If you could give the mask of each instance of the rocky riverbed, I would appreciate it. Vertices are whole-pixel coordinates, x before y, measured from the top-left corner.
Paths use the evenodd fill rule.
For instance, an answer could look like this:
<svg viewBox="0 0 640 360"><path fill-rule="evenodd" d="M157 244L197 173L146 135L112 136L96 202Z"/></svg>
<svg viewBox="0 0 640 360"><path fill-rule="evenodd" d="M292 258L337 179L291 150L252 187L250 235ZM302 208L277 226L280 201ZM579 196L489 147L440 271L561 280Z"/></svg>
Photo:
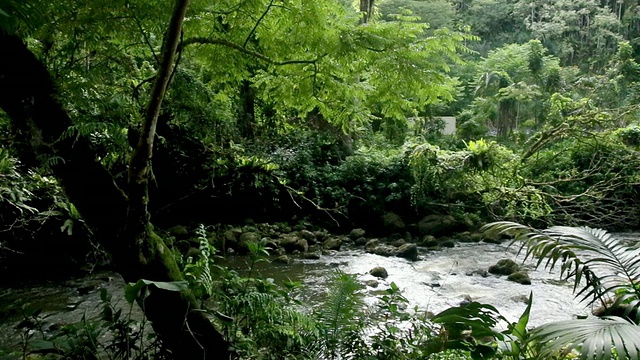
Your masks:
<svg viewBox="0 0 640 360"><path fill-rule="evenodd" d="M366 231L357 228L345 235L334 235L325 230L297 229L285 224L254 224L241 227L220 227L209 232L209 240L225 254L221 260L226 265L239 270L246 268L246 241L266 241L272 249L272 263L260 263L258 270L262 276L273 278L277 281L288 279L301 281L304 285L301 299L312 306L324 292L331 271L337 269L356 275L363 285L367 303L373 306L379 293L393 282L401 289L405 297L422 311L436 312L471 301L477 301L494 305L508 320L515 321L526 307L525 302L531 292L534 298L530 325L535 326L548 322L586 316L592 311L573 299L571 284L560 280L558 274L534 269L530 262L523 263L516 257L517 249L509 247L499 239L486 239L478 233L462 233L452 237L416 236L408 232L383 238L367 236ZM42 309L47 331L54 331L62 325L78 321L83 317L97 317L102 309L100 294L102 288L106 288L120 306L128 306L122 298L124 283L117 274L107 272L61 282L43 283L5 289L0 294L0 349L17 349L20 345L20 336L24 329L19 326L24 319L23 310ZM197 242L188 232L172 229L173 245L191 256L198 256ZM500 271L488 271L502 259L516 260L514 271L525 271L529 281L519 282L509 280L507 274ZM383 268L386 274L372 274L371 270L377 267ZM638 236L625 234L625 238L632 242Z"/></svg>

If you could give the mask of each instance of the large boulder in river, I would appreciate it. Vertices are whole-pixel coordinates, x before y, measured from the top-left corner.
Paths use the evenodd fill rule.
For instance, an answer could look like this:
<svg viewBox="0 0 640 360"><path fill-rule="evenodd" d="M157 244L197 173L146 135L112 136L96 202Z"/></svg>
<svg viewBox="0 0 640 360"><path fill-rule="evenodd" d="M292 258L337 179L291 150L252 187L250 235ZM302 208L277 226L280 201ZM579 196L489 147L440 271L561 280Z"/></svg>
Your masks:
<svg viewBox="0 0 640 360"><path fill-rule="evenodd" d="M493 274L502 275L510 275L518 271L519 267L517 263L510 259L501 259L494 265L490 266L488 271Z"/></svg>
<svg viewBox="0 0 640 360"><path fill-rule="evenodd" d="M306 240L299 237L293 234L288 234L283 236L280 242L280 246L284 248L289 254L297 250L304 253L308 250L308 243Z"/></svg>
<svg viewBox="0 0 640 360"><path fill-rule="evenodd" d="M372 276L380 278L386 278L388 277L388 273L386 269L383 267L378 266L371 269L369 272Z"/></svg>
<svg viewBox="0 0 640 360"><path fill-rule="evenodd" d="M443 236L452 234L456 232L456 221L452 216L448 215L428 215L421 219L418 224L418 229L421 234L426 235Z"/></svg>
<svg viewBox="0 0 640 360"><path fill-rule="evenodd" d="M416 244L405 244L401 246L400 246L397 251L397 256L400 257L415 261L418 259L418 249Z"/></svg>
<svg viewBox="0 0 640 360"><path fill-rule="evenodd" d="M324 250L339 250L342 244L342 240L340 238L334 237L335 238L330 238L324 241L323 246Z"/></svg>
<svg viewBox="0 0 640 360"><path fill-rule="evenodd" d="M355 228L357 229L354 229L350 232L349 237L353 240L355 240L365 235L365 230L360 228Z"/></svg>

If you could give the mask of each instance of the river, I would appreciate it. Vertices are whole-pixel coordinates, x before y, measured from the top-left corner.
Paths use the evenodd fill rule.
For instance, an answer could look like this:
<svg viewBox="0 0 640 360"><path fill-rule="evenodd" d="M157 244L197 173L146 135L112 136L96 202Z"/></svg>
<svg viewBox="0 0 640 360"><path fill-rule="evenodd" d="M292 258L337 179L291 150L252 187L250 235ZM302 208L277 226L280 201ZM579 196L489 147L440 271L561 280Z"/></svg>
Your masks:
<svg viewBox="0 0 640 360"><path fill-rule="evenodd" d="M331 269L337 269L356 275L363 283L369 280L378 280L378 287L367 286L364 291L367 303L375 304L377 294L392 282L396 283L413 306L436 313L450 307L456 306L468 299L494 305L509 321L516 321L526 306L525 302L531 291L534 297L530 325L534 326L553 321L570 319L590 314L591 310L575 300L572 294L572 283L561 281L557 270L550 272L543 269L535 270L531 262L522 264L529 272L532 281L532 285L523 285L509 281L503 276L490 275L482 276L482 272L502 258L510 258L521 263L522 257L516 259L517 247L508 248L506 244L462 243L455 247L436 251L420 250L420 260L412 262L401 258L387 257L364 253L362 249L348 248L322 257L318 260L297 259L291 264L262 264L259 270L262 276L273 277L277 282L287 278L304 282L301 299L312 306L325 291ZM19 349L21 330L15 328L22 319L21 306L28 309L41 308L48 324L63 324L78 321L85 315L89 317L97 316L101 312L100 288L106 288L120 306L127 307L122 295L125 282L115 273L104 272L82 278L59 282L40 283L22 287L4 288L0 294L0 352ZM367 273L375 266L385 267L389 275L386 279L377 279ZM245 266L246 259L239 257L230 257L225 261L231 267L241 269ZM637 240L637 234L625 235L629 240Z"/></svg>

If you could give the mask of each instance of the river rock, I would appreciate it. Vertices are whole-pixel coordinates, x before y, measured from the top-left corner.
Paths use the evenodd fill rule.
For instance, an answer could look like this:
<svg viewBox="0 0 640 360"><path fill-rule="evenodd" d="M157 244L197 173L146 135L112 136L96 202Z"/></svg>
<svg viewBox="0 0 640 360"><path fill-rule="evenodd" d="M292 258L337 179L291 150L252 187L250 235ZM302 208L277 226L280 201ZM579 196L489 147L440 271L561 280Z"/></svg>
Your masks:
<svg viewBox="0 0 640 360"><path fill-rule="evenodd" d="M446 248L451 248L455 247L455 243L453 240L449 239L445 239L440 242L439 245Z"/></svg>
<svg viewBox="0 0 640 360"><path fill-rule="evenodd" d="M379 284L377 280L368 280L364 282L366 286L372 287L373 288L377 288Z"/></svg>
<svg viewBox="0 0 640 360"><path fill-rule="evenodd" d="M248 247L247 244L250 243L255 243L259 242L260 238L259 234L255 232L244 232L239 236L238 245L238 249L244 251L248 251Z"/></svg>
<svg viewBox="0 0 640 360"><path fill-rule="evenodd" d="M365 245L365 251L369 253L373 252L374 249L380 245L380 240L378 239L370 239Z"/></svg>
<svg viewBox="0 0 640 360"><path fill-rule="evenodd" d="M482 239L482 242L484 242L488 244L502 244L502 239L494 237L484 237L486 238Z"/></svg>
<svg viewBox="0 0 640 360"><path fill-rule="evenodd" d="M397 247L400 247L406 244L407 242L406 240L401 238L401 239L394 240L390 245Z"/></svg>
<svg viewBox="0 0 640 360"><path fill-rule="evenodd" d="M448 235L454 233L456 225L455 220L452 216L448 215L428 215L421 219L418 223L418 229L421 234L439 236Z"/></svg>
<svg viewBox="0 0 640 360"><path fill-rule="evenodd" d="M479 269L471 271L465 273L466 276L482 276L480 277L486 278L488 275L488 271L483 269Z"/></svg>
<svg viewBox="0 0 640 360"><path fill-rule="evenodd" d="M275 263L285 264L289 264L291 263L291 259L286 255L283 255L279 256L275 259L274 260Z"/></svg>
<svg viewBox="0 0 640 360"><path fill-rule="evenodd" d="M425 235L422 239L420 245L426 247L434 247L439 245L439 243L436 238L432 235Z"/></svg>
<svg viewBox="0 0 640 360"><path fill-rule="evenodd" d="M303 258L305 259L314 260L320 259L321 255L322 254L318 251L314 251L312 252L308 252L303 254Z"/></svg>
<svg viewBox="0 0 640 360"><path fill-rule="evenodd" d="M384 225L388 230L392 231L396 231L405 229L405 224L403 220L402 220L400 216L392 212L386 212L382 217L382 221Z"/></svg>
<svg viewBox="0 0 640 360"><path fill-rule="evenodd" d="M378 266L371 269L369 272L372 276L380 278L386 278L388 277L388 273L386 269L383 267Z"/></svg>
<svg viewBox="0 0 640 360"><path fill-rule="evenodd" d="M418 249L416 244L404 244L398 248L398 251L397 256L400 257L415 261L418 259Z"/></svg>
<svg viewBox="0 0 640 360"><path fill-rule="evenodd" d="M376 255L388 257L395 256L398 254L398 250L396 247L388 245L380 245L376 247L375 246L371 252Z"/></svg>
<svg viewBox="0 0 640 360"><path fill-rule="evenodd" d="M314 231L311 233L313 233L316 239L316 241L321 242L325 240L326 240L327 236L328 236L326 232L322 231Z"/></svg>
<svg viewBox="0 0 640 360"><path fill-rule="evenodd" d="M470 235L471 235L470 232L465 232L457 234L456 234L454 238L459 242L464 243L468 243L472 242Z"/></svg>
<svg viewBox="0 0 640 360"><path fill-rule="evenodd" d="M359 246L365 245L368 241L369 240L363 237L361 237L355 240L355 244Z"/></svg>
<svg viewBox="0 0 640 360"><path fill-rule="evenodd" d="M463 300L458 304L461 306L465 306L473 302L473 300L471 296L467 294L464 294L463 296Z"/></svg>
<svg viewBox="0 0 640 360"><path fill-rule="evenodd" d="M528 273L525 271L517 271L508 276L507 280L515 282L520 284L527 285L531 285L531 280Z"/></svg>
<svg viewBox="0 0 640 360"><path fill-rule="evenodd" d="M280 244L287 252L292 253L295 251L304 252L308 251L308 244L306 240L299 237L293 234L287 234L281 238Z"/></svg>
<svg viewBox="0 0 640 360"><path fill-rule="evenodd" d="M481 241L483 238L483 234L479 233L472 233L470 236L471 242L477 243Z"/></svg>
<svg viewBox="0 0 640 360"><path fill-rule="evenodd" d="M529 296L527 295L517 295L510 298L515 302L521 303L528 304L529 300Z"/></svg>
<svg viewBox="0 0 640 360"><path fill-rule="evenodd" d="M330 238L326 240L325 240L323 244L323 248L326 250L340 250L340 248L342 244L342 240L339 238Z"/></svg>
<svg viewBox="0 0 640 360"><path fill-rule="evenodd" d="M519 267L513 260L509 259L500 259L496 264L489 267L488 271L493 274L502 275L510 275L518 271Z"/></svg>
<svg viewBox="0 0 640 360"><path fill-rule="evenodd" d="M365 235L365 230L360 228L355 228L357 229L354 229L350 232L349 237L353 240L355 240Z"/></svg>
<svg viewBox="0 0 640 360"><path fill-rule="evenodd" d="M310 231L305 229L306 230L301 230L298 235L305 240L310 244L312 244L316 243L317 239L315 234L314 233Z"/></svg>

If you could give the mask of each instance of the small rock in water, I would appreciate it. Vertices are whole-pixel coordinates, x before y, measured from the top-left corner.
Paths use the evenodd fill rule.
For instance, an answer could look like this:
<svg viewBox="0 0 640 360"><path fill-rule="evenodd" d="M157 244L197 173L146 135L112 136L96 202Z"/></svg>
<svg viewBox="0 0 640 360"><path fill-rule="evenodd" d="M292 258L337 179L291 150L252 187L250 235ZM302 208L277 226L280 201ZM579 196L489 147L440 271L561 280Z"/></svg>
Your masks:
<svg viewBox="0 0 640 360"><path fill-rule="evenodd" d="M440 243L440 244L442 247L451 248L455 247L455 243L454 241L449 239L450 240L445 240L441 242Z"/></svg>
<svg viewBox="0 0 640 360"><path fill-rule="evenodd" d="M322 255L329 256L335 256L339 253L335 250L322 250Z"/></svg>
<svg viewBox="0 0 640 360"><path fill-rule="evenodd" d="M365 251L369 253L373 252L374 249L380 245L380 240L378 239L372 239L368 241L367 241L365 245Z"/></svg>
<svg viewBox="0 0 640 360"><path fill-rule="evenodd" d="M383 267L375 267L368 272L373 276L380 278L386 278L388 277L388 273L386 269Z"/></svg>
<svg viewBox="0 0 640 360"><path fill-rule="evenodd" d="M342 244L342 240L339 238L330 238L326 240L325 240L323 244L324 249L329 250L340 250Z"/></svg>
<svg viewBox="0 0 640 360"><path fill-rule="evenodd" d="M301 237L311 244L313 244L315 243L317 239L316 235L312 232L308 230L302 230L299 232L299 236Z"/></svg>
<svg viewBox="0 0 640 360"><path fill-rule="evenodd" d="M394 247L389 245L380 245L370 250L372 251L367 251L375 254L380 256L389 257L397 255L399 253L397 248Z"/></svg>
<svg viewBox="0 0 640 360"><path fill-rule="evenodd" d="M489 267L488 271L493 274L502 275L510 275L518 271L519 267L513 260L509 259L500 259L496 264Z"/></svg>
<svg viewBox="0 0 640 360"><path fill-rule="evenodd" d="M529 300L529 296L525 295L519 295L511 297L511 300L515 301L513 302L518 302L522 303L527 304Z"/></svg>
<svg viewBox="0 0 640 360"><path fill-rule="evenodd" d="M274 262L284 264L290 264L291 260L287 255L280 255L282 256L278 256L274 261Z"/></svg>
<svg viewBox="0 0 640 360"><path fill-rule="evenodd" d="M482 277L485 278L489 275L488 274L487 270L479 269L465 273L465 275L470 276L475 276L477 275Z"/></svg>
<svg viewBox="0 0 640 360"><path fill-rule="evenodd" d="M422 240L421 243L422 246L427 247L431 247L438 246L439 244L437 239L432 235L425 235Z"/></svg>
<svg viewBox="0 0 640 360"><path fill-rule="evenodd" d="M355 240L355 245L361 246L367 244L368 241L369 240L363 237L361 237Z"/></svg>
<svg viewBox="0 0 640 360"><path fill-rule="evenodd" d="M365 285L373 288L377 288L379 284L377 280L367 280L366 282L365 280Z"/></svg>
<svg viewBox="0 0 640 360"><path fill-rule="evenodd" d="M401 239L394 240L391 244L391 245L396 247L400 247L406 244L407 242L406 240L401 238Z"/></svg>
<svg viewBox="0 0 640 360"><path fill-rule="evenodd" d="M473 300L470 295L466 294L463 295L463 299L459 304L460 306L464 306L469 304L474 301Z"/></svg>
<svg viewBox="0 0 640 360"><path fill-rule="evenodd" d="M306 259L315 260L320 259L320 255L321 256L319 252L309 252L303 254L303 258Z"/></svg>
<svg viewBox="0 0 640 360"><path fill-rule="evenodd" d="M519 283L520 284L527 285L531 285L531 280L528 273L525 271L518 271L508 276L507 280Z"/></svg>

